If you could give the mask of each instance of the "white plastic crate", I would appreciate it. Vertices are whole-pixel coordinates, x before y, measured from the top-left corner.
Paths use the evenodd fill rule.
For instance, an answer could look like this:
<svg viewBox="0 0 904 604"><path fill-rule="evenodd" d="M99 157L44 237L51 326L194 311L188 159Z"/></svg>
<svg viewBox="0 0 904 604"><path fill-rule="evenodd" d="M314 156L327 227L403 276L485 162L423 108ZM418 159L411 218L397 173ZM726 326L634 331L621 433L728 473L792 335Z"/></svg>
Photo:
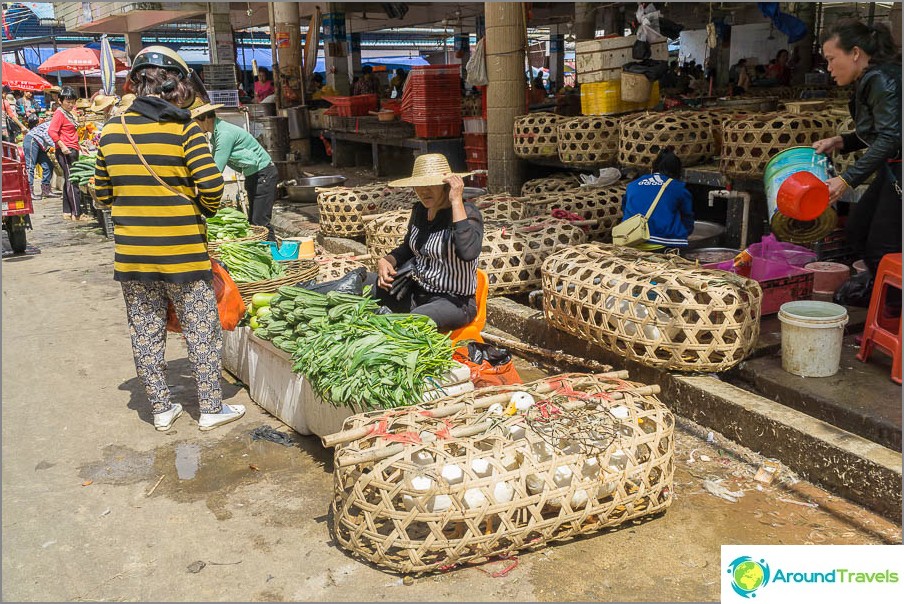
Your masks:
<svg viewBox="0 0 904 604"><path fill-rule="evenodd" d="M227 107L239 107L239 94L238 90L208 90L209 99L212 104L221 104Z"/></svg>

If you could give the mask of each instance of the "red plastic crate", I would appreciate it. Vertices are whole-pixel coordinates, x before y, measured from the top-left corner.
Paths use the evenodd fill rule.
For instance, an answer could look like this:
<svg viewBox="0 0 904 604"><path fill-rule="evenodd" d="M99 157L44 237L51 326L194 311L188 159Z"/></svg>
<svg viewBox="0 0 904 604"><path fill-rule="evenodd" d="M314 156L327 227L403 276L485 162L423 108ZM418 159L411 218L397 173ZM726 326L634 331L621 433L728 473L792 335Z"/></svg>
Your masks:
<svg viewBox="0 0 904 604"><path fill-rule="evenodd" d="M487 174L474 174L467 178L471 181L471 185L474 186L484 188L487 186ZM469 167L469 170L473 169Z"/></svg>
<svg viewBox="0 0 904 604"><path fill-rule="evenodd" d="M441 121L437 122L431 121L414 121L416 137L421 138L442 138L459 137L461 134L461 124L460 120L454 122L448 121Z"/></svg>
<svg viewBox="0 0 904 604"><path fill-rule="evenodd" d="M367 94L369 95L339 96L322 97L331 103L336 110L339 117L351 117L368 115L368 111L376 111L378 104L378 96L374 94Z"/></svg>
<svg viewBox="0 0 904 604"><path fill-rule="evenodd" d="M811 299L813 290L814 272L807 269L754 257L749 270L749 274L741 273L733 266L733 260L702 265L706 268L711 268L741 274L755 280L760 284L763 291L763 298L761 308L761 316L777 313L783 303L794 301Z"/></svg>
<svg viewBox="0 0 904 604"><path fill-rule="evenodd" d="M463 134L464 144L467 147L479 148L481 147L485 149L487 146L487 134L483 133L472 133L466 132Z"/></svg>
<svg viewBox="0 0 904 604"><path fill-rule="evenodd" d="M467 167L469 171L482 170L488 170L487 161L466 160Z"/></svg>
<svg viewBox="0 0 904 604"><path fill-rule="evenodd" d="M474 147L465 145L465 156L467 161L477 161L486 164L487 162L487 149L485 146L481 147Z"/></svg>

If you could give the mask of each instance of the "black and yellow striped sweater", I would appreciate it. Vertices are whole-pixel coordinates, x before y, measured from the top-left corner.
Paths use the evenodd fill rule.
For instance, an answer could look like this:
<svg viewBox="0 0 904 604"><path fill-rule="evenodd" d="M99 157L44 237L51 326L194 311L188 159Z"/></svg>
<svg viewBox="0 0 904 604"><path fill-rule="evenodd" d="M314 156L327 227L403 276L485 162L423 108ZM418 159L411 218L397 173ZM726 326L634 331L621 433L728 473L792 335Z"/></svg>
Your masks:
<svg viewBox="0 0 904 604"><path fill-rule="evenodd" d="M224 187L223 179L212 158L205 136L188 112L156 97L138 97L125 115L126 127L149 165L160 178L195 202L175 194L159 183L142 163L125 134L119 116L105 123L100 139L95 176L96 195L100 203L112 205L115 247L114 278L118 281L164 281L180 283L212 279L210 261L206 246L206 226L201 216L211 216L217 211Z"/></svg>

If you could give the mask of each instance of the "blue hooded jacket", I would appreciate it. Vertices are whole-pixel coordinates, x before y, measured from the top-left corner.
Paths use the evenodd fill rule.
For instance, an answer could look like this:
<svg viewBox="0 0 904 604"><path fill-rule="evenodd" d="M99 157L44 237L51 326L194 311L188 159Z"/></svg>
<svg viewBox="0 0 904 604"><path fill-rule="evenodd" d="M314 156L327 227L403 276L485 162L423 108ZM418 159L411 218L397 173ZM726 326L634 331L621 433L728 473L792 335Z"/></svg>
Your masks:
<svg viewBox="0 0 904 604"><path fill-rule="evenodd" d="M665 190L648 222L650 234L649 243L663 245L669 247L686 247L688 243L687 237L693 232L694 224L692 197L684 182L674 179ZM642 176L628 184L623 200L623 221L637 214L645 215L668 177L658 172Z"/></svg>

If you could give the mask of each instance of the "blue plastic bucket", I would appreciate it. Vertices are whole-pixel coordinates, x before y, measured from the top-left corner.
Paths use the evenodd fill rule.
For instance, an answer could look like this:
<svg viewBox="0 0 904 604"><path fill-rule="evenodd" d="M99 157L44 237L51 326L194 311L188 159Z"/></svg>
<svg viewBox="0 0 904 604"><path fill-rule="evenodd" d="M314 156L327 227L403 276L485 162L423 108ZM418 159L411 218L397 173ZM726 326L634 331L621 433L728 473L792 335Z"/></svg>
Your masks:
<svg viewBox="0 0 904 604"><path fill-rule="evenodd" d="M767 164L764 171L764 185L768 207L770 224L774 233L778 236L781 232L787 235L781 239L790 238L800 242L814 241L823 237L833 229L836 221L835 213L828 207L817 218L806 221L794 216L788 216L779 211L779 197L804 193L803 187L797 183L789 182L789 190L781 191L783 185L791 176L800 172L810 172L820 183L828 180L826 156L818 153L811 147L798 146L786 149L773 156ZM829 200L826 194L826 205ZM799 230L799 236L795 236Z"/></svg>
<svg viewBox="0 0 904 604"><path fill-rule="evenodd" d="M299 243L295 241L283 241L280 247L276 242L268 241L266 243L270 248L272 259L279 261L298 260L299 252Z"/></svg>

